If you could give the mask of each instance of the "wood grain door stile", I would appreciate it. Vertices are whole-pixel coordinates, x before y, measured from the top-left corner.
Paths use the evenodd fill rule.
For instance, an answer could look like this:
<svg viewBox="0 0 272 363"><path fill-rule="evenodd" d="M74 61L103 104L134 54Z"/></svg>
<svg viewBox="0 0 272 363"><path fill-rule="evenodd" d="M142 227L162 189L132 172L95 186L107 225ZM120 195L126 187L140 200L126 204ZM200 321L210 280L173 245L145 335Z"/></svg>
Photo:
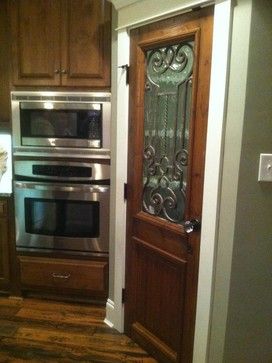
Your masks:
<svg viewBox="0 0 272 363"><path fill-rule="evenodd" d="M200 230L187 234L184 227L184 221L194 219L201 219L204 172L205 150L208 108L213 18L213 6L202 9L147 25L131 31L130 68L130 96L128 174L126 284L125 321L125 332L134 339L161 362L191 362L192 358L196 303L200 240ZM185 207L182 222L178 223L152 212L152 207L150 212L143 207L144 144L145 106L145 89L149 88L146 75L148 64L147 60L152 51L161 48L166 49L168 66L172 55L168 48L182 47L186 42L192 44L194 59L190 82L192 89L191 93L187 167L186 175L187 181ZM150 153L145 158L154 158ZM157 66L161 62L157 57ZM163 169L163 165L158 166Z"/></svg>

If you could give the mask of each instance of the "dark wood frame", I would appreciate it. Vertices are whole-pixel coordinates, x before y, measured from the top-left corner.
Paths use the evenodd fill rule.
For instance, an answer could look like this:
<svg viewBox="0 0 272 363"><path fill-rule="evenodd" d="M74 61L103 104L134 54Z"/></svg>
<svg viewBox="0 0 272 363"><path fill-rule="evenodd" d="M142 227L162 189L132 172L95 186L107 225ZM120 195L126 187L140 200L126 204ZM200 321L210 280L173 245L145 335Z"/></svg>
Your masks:
<svg viewBox="0 0 272 363"><path fill-rule="evenodd" d="M125 331L128 335L133 336L132 330L133 318L135 308L133 304L136 299L134 286L136 286L137 276L133 276L132 267L136 262L136 248L131 246L130 238L135 230L144 238L149 232L141 231L149 225L157 226L158 234L153 236L153 241L160 236L173 240L183 240L183 252L179 251L178 242L173 243L172 252L177 254L177 263L183 263L187 271L186 276L186 295L184 299L184 313L182 318L184 327L182 339L180 343L181 349L177 353L170 351L161 354L156 351L156 357L165 362L190 362L192 358L197 290L199 250L200 246L200 233L196 232L188 236L186 235L183 227L161 219L161 220L142 211L142 165L144 105L143 101L144 79L144 51L155 45L173 44L183 39L193 37L195 41L196 55L199 61L195 64L193 90L193 105L190 129L190 134L193 138L194 142L190 144L190 156L189 165L188 190L194 190L187 197L188 202L186 208L186 219L196 218L201 220L202 201L204 174L205 149L207 122L210 73L209 73L211 57L212 24L213 8L204 9L147 25L131 32L130 94L129 109L128 178L127 233L126 260L126 288L127 304L125 304ZM154 350L154 346L150 348L138 333L136 339L148 350ZM164 250L163 243L156 241L154 248ZM162 343L160 347L162 352L166 350ZM144 246L144 239L137 241ZM143 223L139 232L139 224ZM138 325L136 330L140 330ZM146 334L142 330L142 335Z"/></svg>

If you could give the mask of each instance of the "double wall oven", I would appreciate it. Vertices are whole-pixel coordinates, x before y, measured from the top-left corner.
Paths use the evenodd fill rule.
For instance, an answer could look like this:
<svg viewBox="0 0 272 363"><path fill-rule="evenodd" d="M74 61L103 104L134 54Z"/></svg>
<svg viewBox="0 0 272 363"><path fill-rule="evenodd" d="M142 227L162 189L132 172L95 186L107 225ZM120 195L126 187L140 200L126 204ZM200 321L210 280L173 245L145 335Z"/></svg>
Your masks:
<svg viewBox="0 0 272 363"><path fill-rule="evenodd" d="M110 94L104 93L80 93L32 92L13 92L12 97L13 129L14 186L16 229L16 246L19 251L58 252L65 254L94 255L104 255L108 254L109 234L110 157L109 150Z"/></svg>

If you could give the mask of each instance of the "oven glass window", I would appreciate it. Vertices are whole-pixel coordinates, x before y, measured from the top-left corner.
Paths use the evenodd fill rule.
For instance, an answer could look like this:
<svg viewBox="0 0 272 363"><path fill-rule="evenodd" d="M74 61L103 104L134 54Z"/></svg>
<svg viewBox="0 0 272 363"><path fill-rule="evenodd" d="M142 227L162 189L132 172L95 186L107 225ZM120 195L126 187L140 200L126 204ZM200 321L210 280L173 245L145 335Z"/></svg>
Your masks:
<svg viewBox="0 0 272 363"><path fill-rule="evenodd" d="M92 139L100 140L102 132L101 121L101 109L85 110L57 110L35 109L20 109L21 129L21 136L25 138L51 138Z"/></svg>
<svg viewBox="0 0 272 363"><path fill-rule="evenodd" d="M25 228L27 233L55 236L94 238L99 237L99 202L63 200L59 199L25 198Z"/></svg>

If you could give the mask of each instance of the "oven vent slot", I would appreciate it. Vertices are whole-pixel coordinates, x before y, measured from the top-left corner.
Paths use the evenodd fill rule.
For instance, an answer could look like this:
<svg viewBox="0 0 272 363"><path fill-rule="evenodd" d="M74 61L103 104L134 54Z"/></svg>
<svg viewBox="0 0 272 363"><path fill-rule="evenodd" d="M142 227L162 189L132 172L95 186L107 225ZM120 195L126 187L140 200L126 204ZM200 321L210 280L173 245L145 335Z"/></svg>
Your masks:
<svg viewBox="0 0 272 363"><path fill-rule="evenodd" d="M24 100L35 101L65 101L72 102L70 101L77 102L110 102L110 97L104 96L59 96L61 95L55 96L47 96L27 95L14 95L13 93L12 98L13 100L24 101Z"/></svg>

